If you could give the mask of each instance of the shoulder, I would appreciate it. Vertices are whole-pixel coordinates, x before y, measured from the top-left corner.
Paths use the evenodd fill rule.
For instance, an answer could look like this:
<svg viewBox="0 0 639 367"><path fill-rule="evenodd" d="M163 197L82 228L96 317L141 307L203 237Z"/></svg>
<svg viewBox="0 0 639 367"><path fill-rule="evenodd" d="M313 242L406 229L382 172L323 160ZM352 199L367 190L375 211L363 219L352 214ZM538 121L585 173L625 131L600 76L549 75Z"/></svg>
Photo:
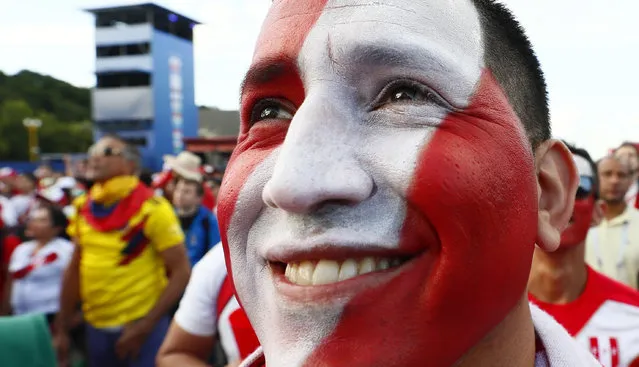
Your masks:
<svg viewBox="0 0 639 367"><path fill-rule="evenodd" d="M593 280L593 286L600 291L605 293L605 299L634 306L639 308L639 292L628 286L612 279L590 268L590 275Z"/></svg>
<svg viewBox="0 0 639 367"><path fill-rule="evenodd" d="M140 216L146 216L150 221L157 220L163 220L176 218L174 209L167 199L163 197L157 196L154 195L146 200L143 204L140 210ZM177 219L174 220L177 222Z"/></svg>
<svg viewBox="0 0 639 367"><path fill-rule="evenodd" d="M52 243L55 247L64 251L72 251L74 247L73 243L66 239L62 238L57 238L52 241Z"/></svg>
<svg viewBox="0 0 639 367"><path fill-rule="evenodd" d="M547 357L551 366L576 366L591 367L600 366L588 350L584 348L575 341L562 326L557 323L554 319L536 306L531 304L530 306L533 323L537 334L546 351Z"/></svg>
<svg viewBox="0 0 639 367"><path fill-rule="evenodd" d="M631 222L639 222L639 210L637 209L632 207L628 207L628 216Z"/></svg>
<svg viewBox="0 0 639 367"><path fill-rule="evenodd" d="M202 257L202 258L193 268L193 277L200 276L200 275L209 279L215 283L221 283L227 272L223 249L221 244L217 244Z"/></svg>
<svg viewBox="0 0 639 367"><path fill-rule="evenodd" d="M33 241L28 241L22 243L16 247L12 253L11 258L13 260L14 260L25 257L26 256L33 250L35 246L35 242Z"/></svg>
<svg viewBox="0 0 639 367"><path fill-rule="evenodd" d="M169 209L173 212L172 206L167 199L161 196L153 195L147 199L142 205L143 209L151 210L151 215L154 210L161 209L159 210Z"/></svg>
<svg viewBox="0 0 639 367"><path fill-rule="evenodd" d="M88 198L88 195L85 193L78 196L78 197L73 200L72 205L77 208L83 206L86 202Z"/></svg>

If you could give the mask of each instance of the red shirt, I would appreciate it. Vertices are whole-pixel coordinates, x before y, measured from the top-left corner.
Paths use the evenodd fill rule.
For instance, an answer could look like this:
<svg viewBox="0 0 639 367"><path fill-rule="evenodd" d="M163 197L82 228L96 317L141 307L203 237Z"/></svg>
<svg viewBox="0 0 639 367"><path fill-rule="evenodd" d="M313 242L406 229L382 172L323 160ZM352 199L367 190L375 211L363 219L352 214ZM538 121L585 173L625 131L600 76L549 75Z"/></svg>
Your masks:
<svg viewBox="0 0 639 367"><path fill-rule="evenodd" d="M578 342L591 351L604 367L639 367L639 292L634 290L599 273L588 267L587 283L583 292L574 302L566 304L551 304L539 301L533 295L529 294L530 301L555 318Z"/></svg>

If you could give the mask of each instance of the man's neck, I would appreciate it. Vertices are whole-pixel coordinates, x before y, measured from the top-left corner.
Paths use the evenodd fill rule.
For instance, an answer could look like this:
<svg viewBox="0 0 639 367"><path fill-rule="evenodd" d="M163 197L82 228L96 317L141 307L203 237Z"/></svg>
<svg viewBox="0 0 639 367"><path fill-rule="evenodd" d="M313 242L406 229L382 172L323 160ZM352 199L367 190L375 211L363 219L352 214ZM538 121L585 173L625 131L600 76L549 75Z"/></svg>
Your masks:
<svg viewBox="0 0 639 367"><path fill-rule="evenodd" d="M465 356L456 365L456 367L533 367L535 363L535 332L527 297L526 295L511 311L502 322L498 325L478 344Z"/></svg>
<svg viewBox="0 0 639 367"><path fill-rule="evenodd" d="M606 220L610 220L615 218L623 214L626 209L627 205L624 199L619 202L606 202L606 204L604 216Z"/></svg>
<svg viewBox="0 0 639 367"><path fill-rule="evenodd" d="M584 260L584 255L585 248L584 243L571 248L558 250L557 252L549 253L539 250L535 251L533 264L528 284L529 292L539 301L552 304L566 304L575 301L583 292L585 288L587 280L587 269Z"/></svg>

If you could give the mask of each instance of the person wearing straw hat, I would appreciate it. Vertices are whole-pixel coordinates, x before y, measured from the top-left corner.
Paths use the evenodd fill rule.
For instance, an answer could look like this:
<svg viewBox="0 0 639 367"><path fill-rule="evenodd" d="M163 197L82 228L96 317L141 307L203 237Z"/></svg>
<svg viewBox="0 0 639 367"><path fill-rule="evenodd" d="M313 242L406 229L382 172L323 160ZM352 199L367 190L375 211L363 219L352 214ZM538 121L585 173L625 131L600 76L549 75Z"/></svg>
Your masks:
<svg viewBox="0 0 639 367"><path fill-rule="evenodd" d="M168 155L163 156L164 164L163 172L154 179L152 187L157 190L161 190L162 194L167 200L172 201L173 192L178 178L182 177L193 181L202 182L203 179L201 171L202 160L196 155L188 151L184 151L176 156ZM215 197L210 189L205 185L202 200L202 205L213 212L215 206Z"/></svg>

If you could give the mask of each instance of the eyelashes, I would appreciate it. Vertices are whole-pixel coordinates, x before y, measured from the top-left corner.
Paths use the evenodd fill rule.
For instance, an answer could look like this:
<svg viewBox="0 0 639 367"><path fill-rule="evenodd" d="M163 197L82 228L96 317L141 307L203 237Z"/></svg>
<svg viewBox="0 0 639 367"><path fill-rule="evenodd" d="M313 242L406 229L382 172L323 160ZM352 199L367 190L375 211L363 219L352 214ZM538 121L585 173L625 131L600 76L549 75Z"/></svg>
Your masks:
<svg viewBox="0 0 639 367"><path fill-rule="evenodd" d="M440 95L433 90L422 83L408 79L396 79L386 84L376 96L370 106L371 110L376 110L407 105L417 106L422 105L436 105L449 110L454 109ZM251 110L250 117L250 127L259 122L278 121L289 121L293 119L297 110L293 103L283 98L265 98L255 103Z"/></svg>

